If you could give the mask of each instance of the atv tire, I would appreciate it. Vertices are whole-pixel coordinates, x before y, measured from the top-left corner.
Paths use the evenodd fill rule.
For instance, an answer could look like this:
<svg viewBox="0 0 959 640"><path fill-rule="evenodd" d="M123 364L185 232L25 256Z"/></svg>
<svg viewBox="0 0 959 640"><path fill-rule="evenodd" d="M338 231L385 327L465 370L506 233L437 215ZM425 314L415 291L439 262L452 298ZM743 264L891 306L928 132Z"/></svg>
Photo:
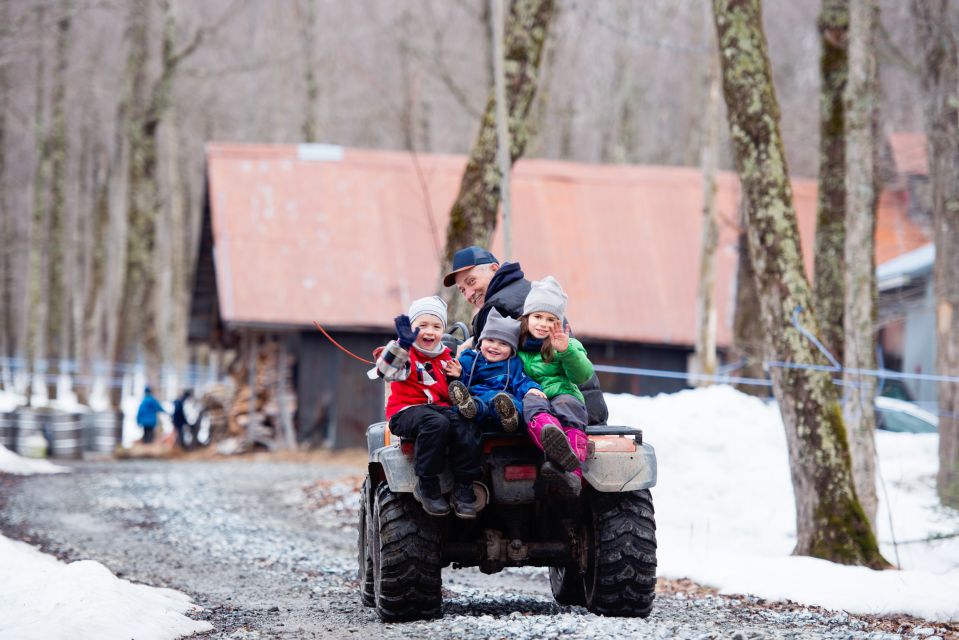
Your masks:
<svg viewBox="0 0 959 640"><path fill-rule="evenodd" d="M590 492L591 523L588 539L588 563L584 582L586 606L593 613L609 616L647 617L650 613L655 595L656 575L656 551L655 522L652 500L649 489L622 493Z"/></svg>
<svg viewBox="0 0 959 640"><path fill-rule="evenodd" d="M384 623L441 617L442 613L441 578L441 537L437 519L428 516L410 494L396 494L391 491L385 482L376 489L374 516L374 525L377 530L375 539L371 538L376 613Z"/></svg>
<svg viewBox="0 0 959 640"><path fill-rule="evenodd" d="M375 532L372 527L373 520L368 512L370 507L369 492L370 481L368 476L362 484L359 512L358 525L358 579L360 584L361 598L363 605L370 607L375 606L373 563L371 548L372 541L375 540Z"/></svg>
<svg viewBox="0 0 959 640"><path fill-rule="evenodd" d="M583 576L576 567L567 566L565 567L550 567L549 572L550 586L555 600L558 604L570 606L586 606L586 600Z"/></svg>

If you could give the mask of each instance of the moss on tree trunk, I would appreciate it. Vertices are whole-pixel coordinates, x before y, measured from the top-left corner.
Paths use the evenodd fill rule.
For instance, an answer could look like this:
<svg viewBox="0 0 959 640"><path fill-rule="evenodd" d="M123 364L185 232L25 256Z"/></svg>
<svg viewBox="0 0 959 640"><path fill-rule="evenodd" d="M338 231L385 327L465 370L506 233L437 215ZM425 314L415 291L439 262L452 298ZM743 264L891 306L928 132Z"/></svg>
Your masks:
<svg viewBox="0 0 959 640"><path fill-rule="evenodd" d="M780 361L825 364L825 359L790 322L793 311L800 307L799 321L815 333L817 324L811 305L811 291L804 274L796 219L779 125L780 114L773 87L759 0L712 0L720 50L724 90L737 167L748 202L747 221L748 244L758 290L767 354ZM887 566L853 489L848 447L837 395L828 372L773 367L770 374L785 426L797 509L797 545L794 552L838 562L880 568Z"/></svg>

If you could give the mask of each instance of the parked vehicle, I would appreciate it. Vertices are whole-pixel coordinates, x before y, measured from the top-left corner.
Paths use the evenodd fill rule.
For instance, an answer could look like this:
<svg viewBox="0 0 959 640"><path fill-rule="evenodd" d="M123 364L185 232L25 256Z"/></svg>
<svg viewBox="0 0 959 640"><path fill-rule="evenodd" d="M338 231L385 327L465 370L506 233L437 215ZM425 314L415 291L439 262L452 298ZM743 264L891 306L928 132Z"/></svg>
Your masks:
<svg viewBox="0 0 959 640"><path fill-rule="evenodd" d="M938 433L938 417L934 414L921 408L914 403L882 396L878 396L876 400L876 406L877 428L887 431L905 433Z"/></svg>

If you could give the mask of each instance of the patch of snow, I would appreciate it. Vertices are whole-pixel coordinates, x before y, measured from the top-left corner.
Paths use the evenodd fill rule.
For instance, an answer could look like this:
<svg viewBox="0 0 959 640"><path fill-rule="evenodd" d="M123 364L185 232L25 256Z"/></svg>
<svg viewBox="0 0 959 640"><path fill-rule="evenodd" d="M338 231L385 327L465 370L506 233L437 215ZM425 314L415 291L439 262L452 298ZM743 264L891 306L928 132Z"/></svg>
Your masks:
<svg viewBox="0 0 959 640"><path fill-rule="evenodd" d="M16 475L67 473L71 470L65 467L56 465L44 460L24 458L6 448L0 444L0 473L6 473Z"/></svg>
<svg viewBox="0 0 959 640"><path fill-rule="evenodd" d="M80 561L67 564L41 552L32 546L0 536L0 563L5 577L0 581L0 598L5 613L0 618L0 637L27 640L69 637L126 640L168 640L213 629L208 622L193 620L183 614L198 609L185 594L171 589L151 587L119 579L100 563L92 561Z"/></svg>
<svg viewBox="0 0 959 640"><path fill-rule="evenodd" d="M659 576L671 578L686 577L728 593L746 593L773 600L788 600L864 614L903 613L936 620L959 620L959 537L923 541L933 535L959 532L959 511L940 507L935 490L938 435L877 432L879 513L878 536L884 557L900 565L902 571L875 571L791 555L796 540L795 505L784 430L777 408L725 385L651 397L605 394L610 411L609 424L638 426L644 430L644 440L656 449L659 473L657 486L652 489L657 515Z"/></svg>

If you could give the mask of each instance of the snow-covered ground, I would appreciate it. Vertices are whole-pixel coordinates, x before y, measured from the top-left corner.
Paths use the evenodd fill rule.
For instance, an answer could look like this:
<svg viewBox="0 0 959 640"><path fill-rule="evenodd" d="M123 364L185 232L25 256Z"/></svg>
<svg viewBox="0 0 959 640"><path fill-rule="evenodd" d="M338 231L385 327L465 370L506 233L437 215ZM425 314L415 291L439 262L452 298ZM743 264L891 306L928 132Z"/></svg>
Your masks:
<svg viewBox="0 0 959 640"><path fill-rule="evenodd" d="M878 532L883 554L902 571L875 571L790 555L795 543L795 508L784 432L778 409L723 385L650 398L607 394L611 423L641 426L645 440L656 448L659 474L653 494L657 513L660 576L672 578L686 577L729 593L750 594L773 600L783 599L858 613L904 613L937 620L959 620L959 536L924 543L928 536L959 533L959 512L940 507L934 490L937 465L937 435L877 432L879 496Z"/></svg>
<svg viewBox="0 0 959 640"><path fill-rule="evenodd" d="M213 628L209 623L190 619L184 613L195 608L186 595L174 590L136 584L117 578L103 565L94 561L80 561L67 564L28 545L0 536L0 598L4 612L0 619L0 638L16 638L20 640L43 640L88 638L126 640L130 638L141 640L168 640ZM23 458L0 445L0 473L23 475L38 473L57 473L70 471L46 461Z"/></svg>
<svg viewBox="0 0 959 640"><path fill-rule="evenodd" d="M11 451L2 445L0 445L0 473L6 473L16 475L46 474L51 473L65 473L70 471L68 467L59 466L45 460L30 459L22 457Z"/></svg>
<svg viewBox="0 0 959 640"><path fill-rule="evenodd" d="M209 622L193 620L182 614L195 608L186 595L174 590L137 584L117 578L102 564L92 561L80 561L67 564L39 551L32 546L0 536L0 598L4 612L0 619L0 637L22 640L43 640L88 638L126 640L167 640L211 629Z"/></svg>

